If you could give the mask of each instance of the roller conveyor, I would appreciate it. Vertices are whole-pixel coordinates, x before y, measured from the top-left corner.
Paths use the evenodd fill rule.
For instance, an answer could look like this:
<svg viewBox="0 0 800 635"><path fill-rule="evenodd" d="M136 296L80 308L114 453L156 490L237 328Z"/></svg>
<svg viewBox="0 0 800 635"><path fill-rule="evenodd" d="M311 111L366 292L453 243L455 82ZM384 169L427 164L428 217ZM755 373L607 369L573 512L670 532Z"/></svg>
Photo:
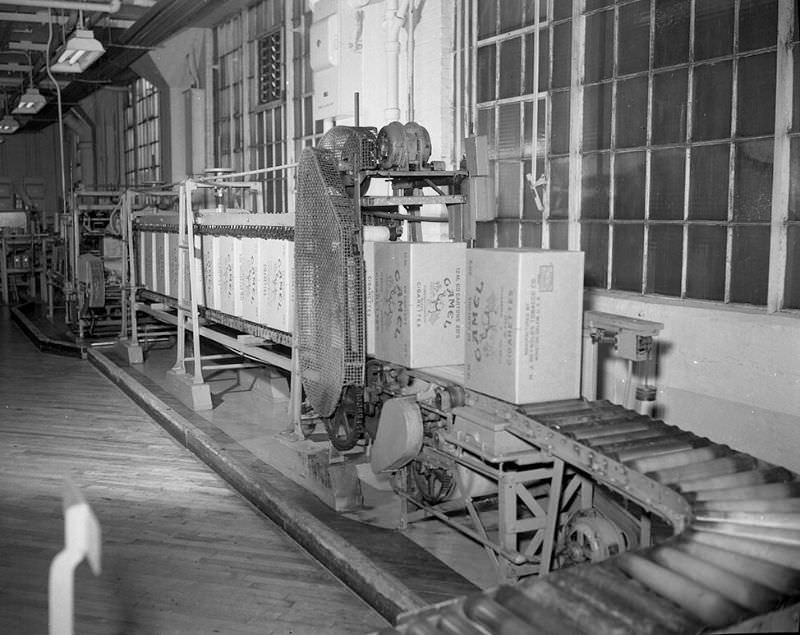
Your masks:
<svg viewBox="0 0 800 635"><path fill-rule="evenodd" d="M514 435L588 473L601 484L672 522L676 534L654 546L622 554L596 564L583 564L558 570L543 577L528 578L515 586L505 585L404 617L395 629L386 629L384 633L446 634L451 633L687 633L713 629L742 632L797 630L800 618L800 482L795 474L670 425L605 402L569 402L516 408L476 394L469 394L468 405L508 421L506 429Z"/></svg>

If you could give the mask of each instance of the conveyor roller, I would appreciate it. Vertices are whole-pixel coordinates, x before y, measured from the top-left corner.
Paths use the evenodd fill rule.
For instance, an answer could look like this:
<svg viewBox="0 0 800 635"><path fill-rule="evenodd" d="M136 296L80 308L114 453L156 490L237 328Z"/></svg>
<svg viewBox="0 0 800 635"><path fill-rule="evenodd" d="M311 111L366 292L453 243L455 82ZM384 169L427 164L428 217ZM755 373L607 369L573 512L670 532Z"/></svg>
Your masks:
<svg viewBox="0 0 800 635"><path fill-rule="evenodd" d="M741 630L796 628L795 611L782 610L800 602L800 483L795 474L680 429L604 402L589 403L569 402L561 412L551 403L538 412L535 406L506 409L474 396L469 405L507 417L509 431L575 466L637 504L673 519L677 534L652 547L618 555L602 562L563 568L544 577L528 578L515 587L506 585L420 612L414 618L414 631L402 623L386 632L446 633L452 624L464 625L464 632L497 633L688 633L708 629L726 629L734 625Z"/></svg>

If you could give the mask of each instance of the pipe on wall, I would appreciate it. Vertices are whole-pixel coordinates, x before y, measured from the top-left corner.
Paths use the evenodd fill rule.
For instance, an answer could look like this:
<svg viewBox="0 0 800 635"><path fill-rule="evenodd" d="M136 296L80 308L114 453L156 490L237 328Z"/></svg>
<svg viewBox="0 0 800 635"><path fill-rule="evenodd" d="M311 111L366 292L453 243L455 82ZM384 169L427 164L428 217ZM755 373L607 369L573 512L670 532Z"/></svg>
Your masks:
<svg viewBox="0 0 800 635"><path fill-rule="evenodd" d="M0 0L0 4L57 9L72 10L95 11L110 13L115 13L119 11L122 4L122 0L111 0L108 2L89 2L62 0Z"/></svg>
<svg viewBox="0 0 800 635"><path fill-rule="evenodd" d="M384 25L386 32L386 39L385 50L387 54L387 106L384 110L386 122L399 120L400 116L399 97L399 81L400 47L399 34L403 24L409 0L400 1L396 0L386 0L385 18Z"/></svg>

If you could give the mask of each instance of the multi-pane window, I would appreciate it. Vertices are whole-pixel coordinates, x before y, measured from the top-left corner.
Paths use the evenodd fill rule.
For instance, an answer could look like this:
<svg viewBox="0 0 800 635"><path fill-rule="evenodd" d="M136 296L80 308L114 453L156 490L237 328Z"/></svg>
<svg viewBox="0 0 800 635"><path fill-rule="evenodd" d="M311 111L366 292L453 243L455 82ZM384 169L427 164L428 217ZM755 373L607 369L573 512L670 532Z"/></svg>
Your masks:
<svg viewBox="0 0 800 635"><path fill-rule="evenodd" d="M124 139L125 179L127 185L138 185L148 182L156 182L161 180L161 159L159 117L159 96L158 89L143 77L129 85L124 108Z"/></svg>
<svg viewBox="0 0 800 635"><path fill-rule="evenodd" d="M586 283L591 286L691 298L764 305L767 301L775 116L777 0L709 0L689 3L682 0L635 0L631 2L588 2L585 22L584 108L583 112L581 245L587 256Z"/></svg>
<svg viewBox="0 0 800 635"><path fill-rule="evenodd" d="M214 147L215 167L231 168L237 171L244 170L243 124L244 110L244 78L242 22L240 14L215 28L214 33L215 58L214 89Z"/></svg>
<svg viewBox="0 0 800 635"><path fill-rule="evenodd" d="M469 34L473 42L475 131L489 136L498 220L479 224L478 245L579 247L586 252L586 285L606 289L781 308L800 308L800 148L799 81L794 80L794 124L775 126L784 103L778 101L784 83L791 86L799 67L797 45L793 45L794 72L775 80L788 55L778 42L780 28L797 38L796 11L791 0L467 0L457 3L456 22L461 23L460 11L473 13L478 32ZM534 91L534 42L538 27L539 77ZM772 193L789 182L788 209ZM533 134L537 135L535 171L531 169ZM787 14L794 14L795 29L787 31ZM541 184L535 197L530 181ZM779 150L788 141L790 152ZM539 25L533 19L539 6Z"/></svg>
<svg viewBox="0 0 800 635"><path fill-rule="evenodd" d="M250 169L261 169L283 165L286 161L286 109L284 47L283 28L285 19L283 2L268 0L249 9L248 45L253 56L250 77L251 84L249 114L251 151L250 156ZM278 213L287 211L289 197L285 171L278 171L260 175L265 211Z"/></svg>
<svg viewBox="0 0 800 635"><path fill-rule="evenodd" d="M548 2L512 2L496 0L482 0L471 6L477 21L475 69L476 132L489 137L489 159L497 193L497 220L478 224L478 244L488 246L526 246L557 245L566 238L565 223L562 232L557 221L561 213L566 220L566 208L562 208L564 198L557 198L555 207L543 197L544 188L540 186L555 174L555 179L566 178L563 167L554 160L553 152L565 154L569 150L550 138L552 125L564 125L562 120L555 122L548 115L548 103L558 89L558 100L569 93L561 90L569 86L569 63L566 64L566 78L561 68L551 69L551 41L557 37L557 46L569 43L569 35L564 39L563 22L556 22ZM536 141L534 166L534 137ZM545 220L552 221L543 226Z"/></svg>

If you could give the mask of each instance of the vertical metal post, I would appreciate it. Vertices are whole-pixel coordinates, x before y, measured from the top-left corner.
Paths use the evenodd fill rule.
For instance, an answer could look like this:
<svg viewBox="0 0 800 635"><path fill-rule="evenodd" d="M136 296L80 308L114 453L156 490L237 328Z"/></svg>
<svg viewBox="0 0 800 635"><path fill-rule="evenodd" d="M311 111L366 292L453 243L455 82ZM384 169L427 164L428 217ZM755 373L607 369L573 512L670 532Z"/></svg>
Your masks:
<svg viewBox="0 0 800 635"><path fill-rule="evenodd" d="M183 201L184 207L182 217L184 224L184 230L185 248L181 243L181 235L178 240L179 262L185 265L188 259L190 286L190 309L193 343L193 364L194 384L203 384L202 361L200 346L200 334L198 300L202 292L199 286L199 273L197 269L197 260L194 256L195 245L194 240L194 220L191 202L191 196L194 189L193 181L189 180L184 184L185 190ZM179 287L184 281L185 269L181 269L179 264Z"/></svg>
<svg viewBox="0 0 800 635"><path fill-rule="evenodd" d="M562 459L554 458L553 473L550 488L542 549L541 562L539 572L539 576L549 572L551 568L557 529L558 529L561 503L564 471L565 464Z"/></svg>
<svg viewBox="0 0 800 635"><path fill-rule="evenodd" d="M512 473L503 472L498 480L498 540L501 547L517 552L517 537L516 533L517 509L516 483ZM502 581L506 581L514 577L510 568L511 564L501 557L500 561L499 572Z"/></svg>
<svg viewBox="0 0 800 635"><path fill-rule="evenodd" d="M186 290L184 277L186 264L183 258L185 250L181 247L186 243L187 199L189 195L187 188L187 182L180 183L179 196L178 241L178 272L177 333L176 362L171 370L177 374L185 374L185 324L186 320L185 303ZM192 206L189 201L188 207Z"/></svg>
<svg viewBox="0 0 800 635"><path fill-rule="evenodd" d="M127 266L131 269L128 277L129 295L129 302L128 307L130 312L131 326L131 342L133 346L138 346L138 326L136 306L136 296L138 277L138 273L137 269L134 265L137 261L135 254L135 248L133 239L132 220L132 210L131 199L134 195L132 191L128 190L124 195L122 210L124 216L123 223L123 227L127 237Z"/></svg>

